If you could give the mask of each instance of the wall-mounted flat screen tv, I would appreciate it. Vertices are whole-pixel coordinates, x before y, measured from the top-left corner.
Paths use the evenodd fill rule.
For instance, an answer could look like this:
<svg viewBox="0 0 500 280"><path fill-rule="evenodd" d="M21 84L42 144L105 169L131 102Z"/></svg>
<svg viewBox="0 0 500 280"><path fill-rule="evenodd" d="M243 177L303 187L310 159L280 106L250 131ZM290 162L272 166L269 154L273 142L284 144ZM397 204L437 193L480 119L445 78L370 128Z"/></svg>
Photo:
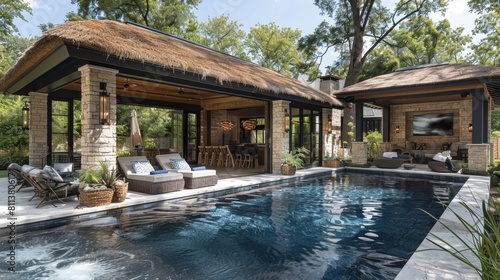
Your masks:
<svg viewBox="0 0 500 280"><path fill-rule="evenodd" d="M430 114L414 115L413 120L413 136L446 136L453 135L453 113L445 113L443 114Z"/></svg>

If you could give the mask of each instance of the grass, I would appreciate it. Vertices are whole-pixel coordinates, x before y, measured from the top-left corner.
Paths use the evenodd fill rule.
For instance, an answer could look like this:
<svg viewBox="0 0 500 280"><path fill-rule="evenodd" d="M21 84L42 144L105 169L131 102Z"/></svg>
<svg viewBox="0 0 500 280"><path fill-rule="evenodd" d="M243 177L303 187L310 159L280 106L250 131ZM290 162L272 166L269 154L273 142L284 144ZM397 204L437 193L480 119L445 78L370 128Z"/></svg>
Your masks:
<svg viewBox="0 0 500 280"><path fill-rule="evenodd" d="M8 174L7 170L0 170L0 178L7 178Z"/></svg>
<svg viewBox="0 0 500 280"><path fill-rule="evenodd" d="M497 198L491 198L488 206L484 200L481 204L477 200L476 203L483 206L480 208L474 207L464 202L460 202L460 205L465 208L471 219L467 219L450 208L451 211L463 226L465 230L471 234L470 239L464 239L459 232L455 231L435 217L430 215L435 219L459 241L461 248L457 248L452 245L446 240L436 235L431 234L436 240L427 239L438 248L429 250L438 250L446 252L473 269L480 275L483 280L500 280L500 221L498 213L500 213L500 200ZM480 266L476 265L473 261L467 258L467 253L472 253L480 262Z"/></svg>

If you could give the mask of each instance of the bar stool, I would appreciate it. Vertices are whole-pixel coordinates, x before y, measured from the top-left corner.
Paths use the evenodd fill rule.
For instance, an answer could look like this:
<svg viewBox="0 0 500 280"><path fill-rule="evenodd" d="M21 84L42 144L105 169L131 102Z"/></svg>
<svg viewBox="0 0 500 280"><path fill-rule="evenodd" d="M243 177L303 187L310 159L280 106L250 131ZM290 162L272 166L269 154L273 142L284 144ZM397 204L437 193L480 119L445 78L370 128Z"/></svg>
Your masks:
<svg viewBox="0 0 500 280"><path fill-rule="evenodd" d="M234 167L241 167L242 159L242 153L241 155L242 148L239 146L238 146L235 151Z"/></svg>
<svg viewBox="0 0 500 280"><path fill-rule="evenodd" d="M227 167L234 167L235 163L232 155L231 150L230 150L228 145L225 145L224 152L224 166Z"/></svg>

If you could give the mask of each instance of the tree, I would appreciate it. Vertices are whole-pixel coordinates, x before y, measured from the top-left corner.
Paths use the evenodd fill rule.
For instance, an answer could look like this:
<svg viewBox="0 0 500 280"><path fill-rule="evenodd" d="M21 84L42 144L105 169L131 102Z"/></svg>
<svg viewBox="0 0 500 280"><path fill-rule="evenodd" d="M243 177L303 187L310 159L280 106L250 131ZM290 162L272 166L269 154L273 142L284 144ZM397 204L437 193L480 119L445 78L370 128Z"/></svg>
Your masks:
<svg viewBox="0 0 500 280"><path fill-rule="evenodd" d="M332 48L336 49L340 54L340 59L349 65L347 72L345 85L348 86L356 83L368 55L401 23L417 15L426 15L432 12L442 10L446 5L445 0L399 0L392 11L382 5L381 1L375 0L362 1L358 0L315 0L314 3L327 15L334 20L333 25L324 21L318 26L313 34L308 35L301 39L300 45L309 55L314 55L321 61L322 57ZM367 49L364 47L368 43Z"/></svg>
<svg viewBox="0 0 500 280"><path fill-rule="evenodd" d="M88 19L107 19L121 21L130 21L145 25L171 34L180 35L185 27L194 16L191 9L196 7L202 0L72 0L72 3L79 5L78 13L70 13L66 16L68 20Z"/></svg>
<svg viewBox="0 0 500 280"><path fill-rule="evenodd" d="M24 104L22 97L18 96L0 94L0 133L3 137L0 137L0 147L11 156L17 154L27 154L29 141L28 131L22 130L21 124L22 120L21 113L21 109Z"/></svg>
<svg viewBox="0 0 500 280"><path fill-rule="evenodd" d="M295 72L295 69L305 62L297 49L297 42L301 35L301 31L297 29L292 29L287 27L283 28L279 28L275 23L272 22L265 25L258 24L254 27L250 29L250 32L247 37L247 44L250 57L260 65L273 70L291 78Z"/></svg>
<svg viewBox="0 0 500 280"><path fill-rule="evenodd" d="M26 20L22 13L27 12L31 14L31 8L22 0L0 0L0 35L5 36L11 35L15 32L19 32L17 28L14 24L14 19L19 18L25 21Z"/></svg>
<svg viewBox="0 0 500 280"><path fill-rule="evenodd" d="M487 5L485 2L484 6L479 5L475 6L476 1L472 1L471 10L479 13L483 11L487 13L476 19L473 34L481 34L485 35L478 44L474 44L471 48L473 51L471 57L474 62L483 65L500 66L500 60L500 5L499 3ZM494 9L489 11L488 8Z"/></svg>
<svg viewBox="0 0 500 280"><path fill-rule="evenodd" d="M498 109L496 110L492 110L491 113L491 130L494 131L499 131L500 133L500 110Z"/></svg>
<svg viewBox="0 0 500 280"><path fill-rule="evenodd" d="M199 24L199 29L200 37L199 42L203 45L207 46L225 53L233 55L241 58L248 59L248 57L245 52L245 48L244 44L246 35L245 31L244 31L239 28L243 25L237 23L236 21L230 21L227 16L221 15L223 16L208 19L208 22Z"/></svg>

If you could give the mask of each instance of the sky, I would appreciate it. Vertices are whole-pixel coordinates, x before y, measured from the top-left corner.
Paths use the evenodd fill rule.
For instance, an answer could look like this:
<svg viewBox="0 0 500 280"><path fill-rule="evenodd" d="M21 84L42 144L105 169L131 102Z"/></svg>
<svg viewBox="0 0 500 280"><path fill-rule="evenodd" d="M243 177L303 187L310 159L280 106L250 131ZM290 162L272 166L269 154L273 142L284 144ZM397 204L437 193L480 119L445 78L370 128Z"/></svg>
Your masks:
<svg viewBox="0 0 500 280"><path fill-rule="evenodd" d="M320 15L320 10L313 4L313 0L203 0L194 12L199 21L206 21L209 17L212 18L225 15L242 25L242 29L248 32L250 28L255 26L257 23L264 24L274 22L280 27L289 27L302 30L302 35L311 34L321 21L328 18ZM15 22L22 36L27 37L39 36L41 35L38 25L50 22L55 24L59 24L63 23L67 13L71 11L76 11L77 6L71 4L71 0L24 0L29 3L33 10L32 15L26 15L27 23L17 19ZM470 34L474 26L475 15L469 13L467 5L467 0L453 0L449 6L445 16L450 22L453 28L461 26L465 28L465 34ZM432 15L432 20L437 21L442 19L442 15ZM332 58L335 54L331 54Z"/></svg>

